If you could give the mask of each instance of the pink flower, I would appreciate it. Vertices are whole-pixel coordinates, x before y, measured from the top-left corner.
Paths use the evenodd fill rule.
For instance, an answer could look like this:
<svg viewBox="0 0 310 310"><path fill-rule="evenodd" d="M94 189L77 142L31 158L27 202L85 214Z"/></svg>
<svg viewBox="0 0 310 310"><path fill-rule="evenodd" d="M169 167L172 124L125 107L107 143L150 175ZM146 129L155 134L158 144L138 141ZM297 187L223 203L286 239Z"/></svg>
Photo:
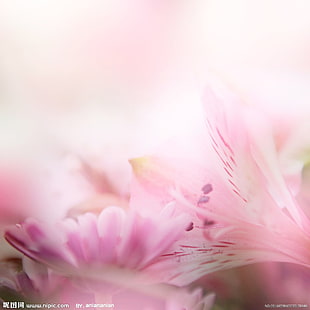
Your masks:
<svg viewBox="0 0 310 310"><path fill-rule="evenodd" d="M146 285L129 288L125 285L120 287L112 294L104 288L99 291L95 291L81 286L70 276L60 275L43 265L26 257L22 261L14 260L0 263L1 286L0 293L0 297L7 301L8 296L14 296L19 300L23 300L27 302L45 303L49 302L66 303L73 305L80 303L91 305L96 308L95 304L110 303L115 304L118 310L124 310L137 309L146 310L184 310L206 310L211 309L215 299L215 294L211 293L204 295L202 289L198 288L191 291L184 288L179 288L164 284ZM94 309L89 306L88 308Z"/></svg>
<svg viewBox="0 0 310 310"><path fill-rule="evenodd" d="M16 299L31 302L57 302L64 303L89 302L94 302L94 294L81 289L68 277L60 275L47 268L47 267L28 258L25 256L22 260L18 259L13 259L0 262L1 288L1 296L5 301L9 295L13 295Z"/></svg>
<svg viewBox="0 0 310 310"><path fill-rule="evenodd" d="M81 286L69 275L60 275L45 266L24 256L23 260L15 259L0 262L0 297L5 301L12 296L16 299L34 303L69 303L71 306L77 303L91 304L95 307L86 306L90 309L96 308L95 304L106 303L112 303L120 310L140 309L143 310L179 310L183 309L192 310L206 310L210 309L214 302L215 294L211 293L204 295L202 289L198 288L191 291L184 288L179 288L168 285L161 284L138 286L134 288L120 287L112 295L104 289L96 292Z"/></svg>
<svg viewBox="0 0 310 310"><path fill-rule="evenodd" d="M126 272L120 270L136 271L141 270L155 262L160 255L169 250L174 242L179 239L189 225L188 218L184 216L173 217L173 206L168 206L159 214L152 217L143 217L132 211L125 212L122 208L110 207L105 209L97 216L89 213L79 216L77 220L67 219L55 225L47 225L34 219L28 219L23 223L8 230L5 235L8 242L27 256L52 268L63 274L71 274L78 277L109 281L109 277L126 275Z"/></svg>
<svg viewBox="0 0 310 310"><path fill-rule="evenodd" d="M308 266L310 262L309 248L310 244L310 229L309 220L295 199L281 172L277 159L275 146L270 134L271 126L261 113L243 103L235 94L215 84L214 91L208 88L203 99L206 111L206 128L200 128L196 134L190 137L184 137L168 145L157 154L142 160L134 160L132 164L135 174L135 179L133 183L131 205L141 207L142 201L149 199L154 210L158 210L168 201L176 201L180 213L187 212L192 216L193 228L178 244L173 251L164 254L160 263L151 267L165 275L166 279L176 284L188 283L210 272L262 261L274 261L291 262Z"/></svg>

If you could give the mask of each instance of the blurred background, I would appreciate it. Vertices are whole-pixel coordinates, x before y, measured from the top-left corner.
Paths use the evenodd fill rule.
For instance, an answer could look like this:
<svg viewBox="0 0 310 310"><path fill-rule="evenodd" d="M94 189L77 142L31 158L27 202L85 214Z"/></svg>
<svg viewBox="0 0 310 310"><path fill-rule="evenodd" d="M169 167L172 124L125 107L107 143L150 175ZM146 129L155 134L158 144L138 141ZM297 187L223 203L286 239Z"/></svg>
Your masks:
<svg viewBox="0 0 310 310"><path fill-rule="evenodd" d="M247 102L261 105L273 116L307 120L309 116L310 82L310 2L306 0L289 1L285 0L190 0L102 0L78 1L0 0L0 169L25 171L30 174L47 175L51 183L56 183L57 190L70 192L63 201L65 209L89 194L89 190L81 180L72 182L81 166L81 162L87 162L91 168L102 172L119 196L128 197L130 176L129 158L145 154L172 136L189 130L202 116L200 97L209 74L216 74L233 86ZM225 274L225 282L221 274L208 278L204 284L209 289L217 292L220 299L218 309L239 309L241 304L248 309L263 309L254 305L258 300L282 300L278 284L293 295L287 301L296 300L296 285L301 288L310 280L308 276L298 277L306 271L284 271L290 268L282 265L248 267ZM64 214L46 206L41 209L42 214ZM264 284L256 283L258 273ZM299 289L301 302L306 295ZM223 293L223 286L229 293ZM244 294L252 286L252 291Z"/></svg>
<svg viewBox="0 0 310 310"><path fill-rule="evenodd" d="M86 151L85 145L89 153L110 152L118 145L130 153L136 148L138 153L183 128L199 114L199 93L205 82L205 75L214 72L233 84L247 96L256 96L256 100L277 102L282 101L307 101L310 64L308 57L310 46L310 5L308 0L287 1L203 0L184 1L116 0L67 1L58 2L31 0L26 2L14 1L0 1L0 37L1 133L1 145L6 148L22 147L24 156L28 143L61 142L69 148ZM123 143L113 143L120 138ZM34 150L32 145L27 151Z"/></svg>

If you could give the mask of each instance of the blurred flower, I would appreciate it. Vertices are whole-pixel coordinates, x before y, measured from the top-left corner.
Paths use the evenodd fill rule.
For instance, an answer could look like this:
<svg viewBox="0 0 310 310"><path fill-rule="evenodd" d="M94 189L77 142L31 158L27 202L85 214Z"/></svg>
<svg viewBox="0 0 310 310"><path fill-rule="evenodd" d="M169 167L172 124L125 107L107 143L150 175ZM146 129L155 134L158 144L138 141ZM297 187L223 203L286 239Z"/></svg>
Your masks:
<svg viewBox="0 0 310 310"><path fill-rule="evenodd" d="M0 297L5 301L22 301L30 303L44 303L48 302L67 303L74 305L77 303L91 304L95 305L90 309L96 308L96 304L103 303L114 303L119 310L139 309L144 310L150 309L153 310L179 310L183 309L190 310L206 310L211 309L215 298L215 293L204 294L202 289L198 288L191 290L170 286L163 284L136 286L138 287L128 288L128 284L120 283L117 290L112 294L107 291L105 287L95 292L91 289L85 287L81 287L71 276L60 275L43 265L28 258L24 257L22 261L17 259L4 261L0 262L0 273L1 277L0 288Z"/></svg>
<svg viewBox="0 0 310 310"><path fill-rule="evenodd" d="M67 219L55 226L46 225L32 219L28 219L20 225L7 231L6 238L10 243L27 256L37 262L25 258L24 269L14 280L16 284L9 288L14 289L19 294L33 297L36 301L53 296L64 302L81 300L82 295L86 303L112 302L116 304L119 309L134 309L138 306L142 309L158 309L177 310L181 309L196 310L205 310L210 309L214 301L214 294L203 296L202 290L197 289L192 292L158 283L154 287L152 283L161 281L156 274L148 272L148 267L154 263L162 253L166 252L179 237L184 233L189 224L187 216L174 216L174 209L170 204L160 214L151 218L145 218L132 211L125 211L116 207L109 207L103 210L98 217L93 214L88 213L79 216L77 220Z"/></svg>
<svg viewBox="0 0 310 310"><path fill-rule="evenodd" d="M60 303L77 302L94 302L94 294L81 289L67 277L58 274L49 269L45 266L26 257L22 259L10 259L0 262L0 274L2 279L0 285L0 297L6 301L16 301L18 300L28 302L56 302Z"/></svg>
<svg viewBox="0 0 310 310"><path fill-rule="evenodd" d="M87 277L110 281L109 277L114 276L114 281L118 281L116 277L126 273L120 269L124 268L128 270L140 270L155 262L159 256L170 248L173 243L184 233L189 221L185 216L173 217L173 206L167 206L161 213L151 218L142 217L135 212L130 211L126 212L122 208L110 207L103 210L98 217L89 213L79 216L77 220L67 219L55 225L48 225L29 218L22 224L6 231L6 238L10 244L29 257L42 263L64 274L70 274L87 278Z"/></svg>

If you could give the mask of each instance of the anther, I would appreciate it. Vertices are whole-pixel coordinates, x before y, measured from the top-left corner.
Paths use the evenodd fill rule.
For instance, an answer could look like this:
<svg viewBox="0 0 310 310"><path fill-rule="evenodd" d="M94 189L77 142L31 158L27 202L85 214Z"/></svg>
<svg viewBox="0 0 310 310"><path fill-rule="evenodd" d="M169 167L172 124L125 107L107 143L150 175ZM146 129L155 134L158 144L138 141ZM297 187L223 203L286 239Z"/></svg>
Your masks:
<svg viewBox="0 0 310 310"><path fill-rule="evenodd" d="M189 231L193 230L194 226L192 221L185 230L188 231Z"/></svg>
<svg viewBox="0 0 310 310"><path fill-rule="evenodd" d="M206 195L210 193L210 191L211 193L213 189L212 184L208 184L210 183L206 184L201 188L202 192Z"/></svg>
<svg viewBox="0 0 310 310"><path fill-rule="evenodd" d="M212 220L205 219L207 220L204 220L203 224L206 226L210 226L215 224L216 223Z"/></svg>
<svg viewBox="0 0 310 310"><path fill-rule="evenodd" d="M210 197L203 195L199 198L198 203L198 204L207 203L210 199Z"/></svg>

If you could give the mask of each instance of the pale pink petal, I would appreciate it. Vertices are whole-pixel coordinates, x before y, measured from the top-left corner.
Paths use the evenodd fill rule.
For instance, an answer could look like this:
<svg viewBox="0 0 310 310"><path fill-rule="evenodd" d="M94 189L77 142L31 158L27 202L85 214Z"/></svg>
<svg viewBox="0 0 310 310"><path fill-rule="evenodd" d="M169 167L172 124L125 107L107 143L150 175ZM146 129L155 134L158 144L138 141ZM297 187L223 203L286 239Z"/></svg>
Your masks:
<svg viewBox="0 0 310 310"><path fill-rule="evenodd" d="M116 207L109 207L103 212L99 215L97 226L98 224L98 230L100 238L99 250L100 252L100 260L101 260L107 263L112 263L117 261L117 245L119 245L121 236L121 230L123 226L126 219L126 214L124 210Z"/></svg>

